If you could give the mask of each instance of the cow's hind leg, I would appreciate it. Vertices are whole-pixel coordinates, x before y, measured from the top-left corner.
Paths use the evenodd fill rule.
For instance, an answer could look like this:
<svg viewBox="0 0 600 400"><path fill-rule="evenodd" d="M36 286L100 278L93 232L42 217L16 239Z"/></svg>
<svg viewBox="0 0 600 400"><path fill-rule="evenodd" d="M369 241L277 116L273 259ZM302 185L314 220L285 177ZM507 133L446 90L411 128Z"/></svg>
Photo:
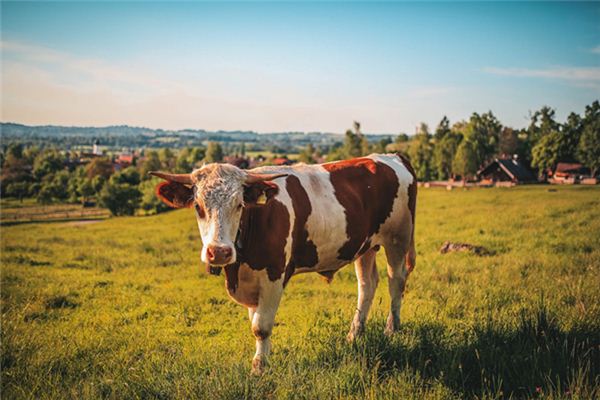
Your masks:
<svg viewBox="0 0 600 400"><path fill-rule="evenodd" d="M407 279L415 263L415 255L413 243L409 243L399 238L393 238L384 246L387 260L387 271L389 287L389 291L391 299L391 306L386 325L385 332L387 336L400 329L400 314L403 296Z"/></svg>
<svg viewBox="0 0 600 400"><path fill-rule="evenodd" d="M358 284L358 302L356 311L347 337L348 341L352 341L364 331L364 325L374 298L375 292L379 278L376 266L376 250L370 249L355 261L355 268Z"/></svg>
<svg viewBox="0 0 600 400"><path fill-rule="evenodd" d="M261 279L260 286L258 306L253 311L249 309L249 316L251 317L252 331L256 339L256 351L252 363L252 372L258 375L262 374L266 366L271 349L270 337L273 329L275 316L280 302L283 290L283 278L272 283L265 274L264 279Z"/></svg>

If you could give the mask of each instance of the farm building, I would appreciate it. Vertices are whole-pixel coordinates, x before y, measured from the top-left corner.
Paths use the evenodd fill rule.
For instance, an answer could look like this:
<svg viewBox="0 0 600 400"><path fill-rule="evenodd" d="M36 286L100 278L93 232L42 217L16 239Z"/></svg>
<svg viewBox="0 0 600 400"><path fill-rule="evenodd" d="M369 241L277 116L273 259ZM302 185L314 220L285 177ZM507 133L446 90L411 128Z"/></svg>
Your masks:
<svg viewBox="0 0 600 400"><path fill-rule="evenodd" d="M516 158L510 159L499 159L497 158L486 166L477 172L477 176L481 181L482 184L503 184L501 183L516 184L529 183L536 182L537 180L533 173Z"/></svg>
<svg viewBox="0 0 600 400"><path fill-rule="evenodd" d="M590 177L590 169L586 167L579 163L567 163L559 162L556 167L552 174L552 179L557 183L574 183L579 181L586 177Z"/></svg>

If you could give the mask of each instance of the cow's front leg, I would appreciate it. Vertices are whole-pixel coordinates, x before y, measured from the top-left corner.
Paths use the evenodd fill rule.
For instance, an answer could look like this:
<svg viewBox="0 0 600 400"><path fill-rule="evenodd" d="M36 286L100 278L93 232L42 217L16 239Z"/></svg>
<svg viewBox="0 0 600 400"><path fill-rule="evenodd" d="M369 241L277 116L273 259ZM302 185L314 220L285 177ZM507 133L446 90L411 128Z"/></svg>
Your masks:
<svg viewBox="0 0 600 400"><path fill-rule="evenodd" d="M259 375L263 373L267 363L271 348L270 338L274 324L275 315L279 305L283 290L283 278L273 282L268 279L265 273L264 278L260 280L259 298L258 304L253 313L249 311L252 316L252 331L256 339L256 352L253 359L252 366L252 373Z"/></svg>

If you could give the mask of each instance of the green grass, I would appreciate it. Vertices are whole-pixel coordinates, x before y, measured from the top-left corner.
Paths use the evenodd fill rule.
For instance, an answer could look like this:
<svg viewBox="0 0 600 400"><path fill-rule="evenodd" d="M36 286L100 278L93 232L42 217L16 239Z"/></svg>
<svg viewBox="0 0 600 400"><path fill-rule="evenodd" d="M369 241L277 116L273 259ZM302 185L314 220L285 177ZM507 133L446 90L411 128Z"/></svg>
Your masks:
<svg viewBox="0 0 600 400"><path fill-rule="evenodd" d="M109 211L98 207L84 207L80 204L57 204L43 205L36 202L35 199L29 198L19 201L18 199L6 198L0 199L0 224L4 225L8 225L32 222L75 221L104 219L110 216Z"/></svg>
<svg viewBox="0 0 600 400"><path fill-rule="evenodd" d="M587 398L600 397L600 187L563 187L551 192L548 186L445 191L420 189L417 222L417 266L409 280L402 312L403 329L391 339L382 334L389 301L386 279L380 281L365 337L351 346L344 341L356 302L356 283L352 266L343 269L329 286L314 273L294 277L286 289L273 334L274 351L267 374L257 378L249 374L254 345L245 310L227 298L222 277L207 276L199 260L200 242L192 211L183 210L151 217L115 218L89 225L31 224L1 227L2 398L224 398L356 398ZM496 251L494 256L480 257L465 253L439 254L439 248L445 240L474 243ZM381 278L385 276L382 251L378 259Z"/></svg>

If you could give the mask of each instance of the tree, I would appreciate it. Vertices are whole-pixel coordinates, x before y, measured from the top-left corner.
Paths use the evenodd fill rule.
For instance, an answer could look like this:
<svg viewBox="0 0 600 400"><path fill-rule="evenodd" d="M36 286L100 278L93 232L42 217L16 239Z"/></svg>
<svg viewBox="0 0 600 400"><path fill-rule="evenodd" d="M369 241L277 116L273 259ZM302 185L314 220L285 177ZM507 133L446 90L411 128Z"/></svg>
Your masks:
<svg viewBox="0 0 600 400"><path fill-rule="evenodd" d="M205 161L208 163L221 162L223 159L224 153L223 155L223 150L221 146L218 142L209 142L207 148L206 152Z"/></svg>
<svg viewBox="0 0 600 400"><path fill-rule="evenodd" d="M540 110L533 113L530 118L530 124L527 130L530 142L534 145L543 137L551 133L559 130L560 124L555 119L555 110L547 106L543 106Z"/></svg>
<svg viewBox="0 0 600 400"><path fill-rule="evenodd" d="M583 120L583 127L577 150L578 150L577 154L582 163L589 167L592 171L592 176L597 177L600 169L600 102L594 101L591 105L586 107L585 114Z"/></svg>
<svg viewBox="0 0 600 400"><path fill-rule="evenodd" d="M44 176L52 174L63 169L65 165L65 159L58 151L54 149L49 149L51 150L46 150L38 154L34 161L33 168L33 175L37 180L41 180Z"/></svg>
<svg viewBox="0 0 600 400"><path fill-rule="evenodd" d="M37 200L39 203L46 204L59 201L65 201L69 196L69 185L70 175L68 171L64 170L52 175L46 175L44 180L41 184L39 191L37 195Z"/></svg>
<svg viewBox="0 0 600 400"><path fill-rule="evenodd" d="M408 142L410 138L409 137L408 135L404 133L401 133L396 137L395 142L396 143L403 143Z"/></svg>
<svg viewBox="0 0 600 400"><path fill-rule="evenodd" d="M408 151L408 155L409 157L418 179L422 181L427 181L432 179L432 166L433 148L430 142L431 136L428 131L428 128L426 124L422 123L420 127L419 131L411 142Z"/></svg>
<svg viewBox="0 0 600 400"><path fill-rule="evenodd" d="M387 146L392 143L391 137L387 136L386 137L380 140L377 143L374 147L374 152L379 153L386 153L387 151Z"/></svg>
<svg viewBox="0 0 600 400"><path fill-rule="evenodd" d="M558 162L573 162L577 161L577 150L583 128L583 123L580 117L576 113L571 113L568 117L566 122L562 126L554 120L554 111L546 107L535 114L530 129L537 140L531 151L532 161L532 166L536 167L542 174L549 170L553 170L556 166Z"/></svg>
<svg viewBox="0 0 600 400"><path fill-rule="evenodd" d="M102 178L107 179L113 174L114 170L113 164L110 159L103 157L95 158L86 166L85 172L88 178L92 179L97 176L101 176Z"/></svg>
<svg viewBox="0 0 600 400"><path fill-rule="evenodd" d="M166 171L171 171L175 169L175 161L176 163L175 157L172 151L168 148L163 148L158 152L160 163L161 161L161 169L168 170Z"/></svg>
<svg viewBox="0 0 600 400"><path fill-rule="evenodd" d="M129 182L135 181L132 173L117 172L106 182L101 191L99 196L100 204L110 210L111 213L116 216L127 215L133 215L140 204L142 194L136 186ZM139 173L137 181L139 184Z"/></svg>
<svg viewBox="0 0 600 400"><path fill-rule="evenodd" d="M155 151L148 151L145 155L143 162L141 166L141 174L143 179L150 179L149 172L153 171L157 171L161 169L161 162L158 153Z"/></svg>
<svg viewBox="0 0 600 400"><path fill-rule="evenodd" d="M462 138L460 134L451 131L444 134L434 146L433 157L433 163L438 179L447 179L451 177L453 169L452 166L456 151Z"/></svg>
<svg viewBox="0 0 600 400"><path fill-rule="evenodd" d="M559 131L554 131L542 137L532 149L532 166L538 169L541 174L545 174L546 170L553 170L556 165L561 159L561 149L565 147L564 142L564 137Z"/></svg>
<svg viewBox="0 0 600 400"><path fill-rule="evenodd" d="M142 182L139 186L139 189L142 194L140 208L151 214L158 213L168 210L169 208L165 203L160 200L156 194L156 186L163 181L157 178L153 178Z"/></svg>
<svg viewBox="0 0 600 400"><path fill-rule="evenodd" d="M434 134L434 138L436 141L436 143L443 139L445 136L451 132L449 119L445 116L444 116L438 125Z"/></svg>
<svg viewBox="0 0 600 400"><path fill-rule="evenodd" d="M9 197L13 197L18 199L21 203L23 200L23 198L28 196L30 192L30 183L21 181L23 182L16 182L8 184L5 190L5 195Z"/></svg>
<svg viewBox="0 0 600 400"><path fill-rule="evenodd" d="M464 139L458 147L452 164L453 173L460 176L464 181L472 177L476 174L478 166L477 159L476 145L467 139Z"/></svg>
<svg viewBox="0 0 600 400"><path fill-rule="evenodd" d="M314 146L310 143L304 148L304 149L300 151L298 158L298 162L303 162L307 164L313 164L316 162L314 158L315 150Z"/></svg>
<svg viewBox="0 0 600 400"><path fill-rule="evenodd" d="M475 153L474 160L478 167L490 160L497 152L500 133L502 126L491 111L480 115L477 113L473 113L468 122L462 130L463 136L470 141L472 148Z"/></svg>

